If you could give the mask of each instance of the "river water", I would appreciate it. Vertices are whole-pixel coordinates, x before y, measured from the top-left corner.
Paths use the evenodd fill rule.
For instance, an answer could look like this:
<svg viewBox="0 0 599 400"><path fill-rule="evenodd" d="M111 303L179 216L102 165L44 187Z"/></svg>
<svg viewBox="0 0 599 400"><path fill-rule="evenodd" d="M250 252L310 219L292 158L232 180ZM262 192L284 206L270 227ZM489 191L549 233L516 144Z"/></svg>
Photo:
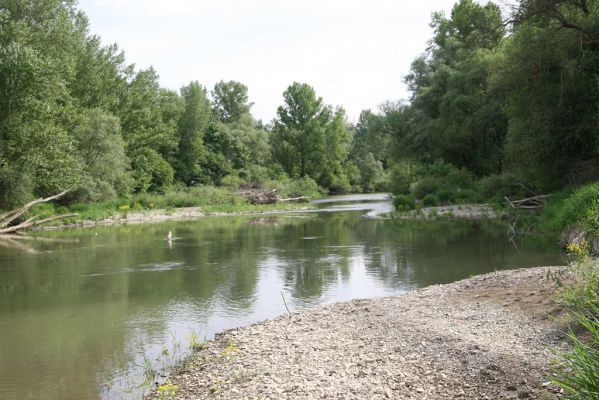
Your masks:
<svg viewBox="0 0 599 400"><path fill-rule="evenodd" d="M485 221L401 222L376 217L377 213L393 208L385 195L353 195L332 197L314 202L318 212L301 212L265 216L208 218L192 221L81 229L42 234L52 240L28 242L20 248L0 240L0 399L86 399L141 398L140 386L150 370L162 371L187 352L192 342L212 337L216 332L274 317L286 312L283 295L291 311L337 301L399 294L432 284L452 282L469 276L500 269L561 263L556 246L550 241L529 237L512 244L506 240L506 226ZM171 242L164 239L169 231L174 235Z"/></svg>

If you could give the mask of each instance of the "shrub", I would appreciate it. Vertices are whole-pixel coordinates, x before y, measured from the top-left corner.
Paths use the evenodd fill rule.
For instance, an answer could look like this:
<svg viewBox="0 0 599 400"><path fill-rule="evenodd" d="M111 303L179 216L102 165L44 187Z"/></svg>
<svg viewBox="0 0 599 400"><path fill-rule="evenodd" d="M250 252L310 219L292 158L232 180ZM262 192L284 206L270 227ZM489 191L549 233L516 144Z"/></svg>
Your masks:
<svg viewBox="0 0 599 400"><path fill-rule="evenodd" d="M305 196L315 198L320 197L324 194L324 190L312 179L309 177L303 177L305 178L293 179L286 178L267 182L263 186L276 188L282 197L296 197Z"/></svg>
<svg viewBox="0 0 599 400"><path fill-rule="evenodd" d="M453 202L456 198L456 192L450 189L440 189L437 193L437 198L440 203L445 204L451 202Z"/></svg>
<svg viewBox="0 0 599 400"><path fill-rule="evenodd" d="M582 284L565 290L560 295L565 302L576 310L575 315L577 323L582 327L584 333L577 336L571 328L569 335L572 345L572 350L561 357L558 361L558 368L555 369L554 382L561 386L566 392L566 398L573 399L589 399L596 398L599 394L599 269L595 262L578 263L578 273L582 279Z"/></svg>
<svg viewBox="0 0 599 400"><path fill-rule="evenodd" d="M419 175L421 167L417 164L407 161L400 161L391 169L389 182L389 188L394 195L406 194L410 194L410 188Z"/></svg>
<svg viewBox="0 0 599 400"><path fill-rule="evenodd" d="M495 198L499 198L503 201L504 196L519 198L525 197L531 194L523 186L518 184L522 179L511 173L503 173L505 174L487 176L479 180L476 185L477 189L483 198L488 199Z"/></svg>
<svg viewBox="0 0 599 400"><path fill-rule="evenodd" d="M437 196L436 196L432 194L427 194L423 199L423 205L427 207L432 207L437 205L438 203L438 201Z"/></svg>
<svg viewBox="0 0 599 400"><path fill-rule="evenodd" d="M33 198L33 183L31 178L27 174L10 167L0 168L0 209L11 209L22 205Z"/></svg>
<svg viewBox="0 0 599 400"><path fill-rule="evenodd" d="M421 179L414 183L411 189L411 193L415 198L419 199L423 199L426 195L435 193L441 188L442 184L441 180L437 178L431 177L426 177Z"/></svg>
<svg viewBox="0 0 599 400"><path fill-rule="evenodd" d="M414 197L410 195L398 195L394 197L394 203L396 210L400 211L404 211L411 210L415 208L416 204Z"/></svg>
<svg viewBox="0 0 599 400"><path fill-rule="evenodd" d="M470 189L466 189L461 191L456 194L456 199L462 202L471 203L476 203L480 201L480 197L474 190Z"/></svg>
<svg viewBox="0 0 599 400"><path fill-rule="evenodd" d="M594 232L595 234L599 234L599 181L590 185L584 186L576 191L566 199L563 202L555 217L558 226L563 229L573 225L579 225L584 229Z"/></svg>

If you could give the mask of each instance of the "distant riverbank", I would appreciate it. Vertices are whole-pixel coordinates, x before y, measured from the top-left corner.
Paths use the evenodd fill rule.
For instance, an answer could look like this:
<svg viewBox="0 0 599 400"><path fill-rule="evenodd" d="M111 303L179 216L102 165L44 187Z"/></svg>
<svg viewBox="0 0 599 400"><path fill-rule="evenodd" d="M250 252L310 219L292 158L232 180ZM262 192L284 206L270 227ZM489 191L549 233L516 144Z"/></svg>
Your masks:
<svg viewBox="0 0 599 400"><path fill-rule="evenodd" d="M38 231L46 231L59 230L71 228L81 228L97 226L106 226L126 224L138 224L153 223L167 221L177 221L190 220L213 216L233 216L273 214L311 209L311 206L304 204L291 204L278 204L247 207L242 211L232 211L228 212L207 210L202 207L185 207L168 210L166 209L146 210L133 212L116 212L110 217L97 220L84 219L80 220L63 221L59 224L39 227Z"/></svg>
<svg viewBox="0 0 599 400"><path fill-rule="evenodd" d="M559 389L549 382L549 363L555 352L566 349L565 329L566 311L555 301L556 284L547 278L549 272L560 273L562 281L572 279L565 267L538 267L485 274L446 285L436 285L400 296L338 303L284 316L248 327L226 331L193 356L186 369L171 378L171 382L154 390L155 399L166 392L177 398L270 398L293 399L333 398L362 399L410 398L415 399L474 398L552 398Z"/></svg>

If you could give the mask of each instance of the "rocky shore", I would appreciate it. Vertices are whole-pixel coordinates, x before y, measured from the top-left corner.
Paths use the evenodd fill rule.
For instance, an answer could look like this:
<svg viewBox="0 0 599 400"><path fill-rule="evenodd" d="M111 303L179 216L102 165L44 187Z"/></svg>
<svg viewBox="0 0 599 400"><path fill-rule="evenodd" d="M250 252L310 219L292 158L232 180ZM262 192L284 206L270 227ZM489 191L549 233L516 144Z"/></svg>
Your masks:
<svg viewBox="0 0 599 400"><path fill-rule="evenodd" d="M338 303L292 314L254 325L225 332L193 355L186 368L171 378L171 384L163 388L179 399L517 399L554 399L559 390L549 382L551 359L568 346L565 336L567 313L555 300L556 283L550 276L558 274L562 283L573 279L564 267L540 267L487 274L446 285L436 285L400 296ZM165 394L156 389L154 397Z"/></svg>

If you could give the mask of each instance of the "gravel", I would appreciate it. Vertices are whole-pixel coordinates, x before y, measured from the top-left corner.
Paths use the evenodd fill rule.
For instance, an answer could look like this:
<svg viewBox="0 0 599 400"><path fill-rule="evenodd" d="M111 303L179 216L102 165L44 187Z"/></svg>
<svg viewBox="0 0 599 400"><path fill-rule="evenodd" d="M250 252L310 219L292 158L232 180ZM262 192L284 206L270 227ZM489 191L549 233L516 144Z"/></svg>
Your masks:
<svg viewBox="0 0 599 400"><path fill-rule="evenodd" d="M471 278L447 285L437 285L399 296L346 302L323 306L242 328L224 332L193 355L186 369L171 377L171 382L178 387L176 399L554 399L559 392L549 379L552 357L567 348L565 333L567 314L554 299L555 285L548 272L560 274L562 282L571 279L565 267L541 267L498 272Z"/></svg>

